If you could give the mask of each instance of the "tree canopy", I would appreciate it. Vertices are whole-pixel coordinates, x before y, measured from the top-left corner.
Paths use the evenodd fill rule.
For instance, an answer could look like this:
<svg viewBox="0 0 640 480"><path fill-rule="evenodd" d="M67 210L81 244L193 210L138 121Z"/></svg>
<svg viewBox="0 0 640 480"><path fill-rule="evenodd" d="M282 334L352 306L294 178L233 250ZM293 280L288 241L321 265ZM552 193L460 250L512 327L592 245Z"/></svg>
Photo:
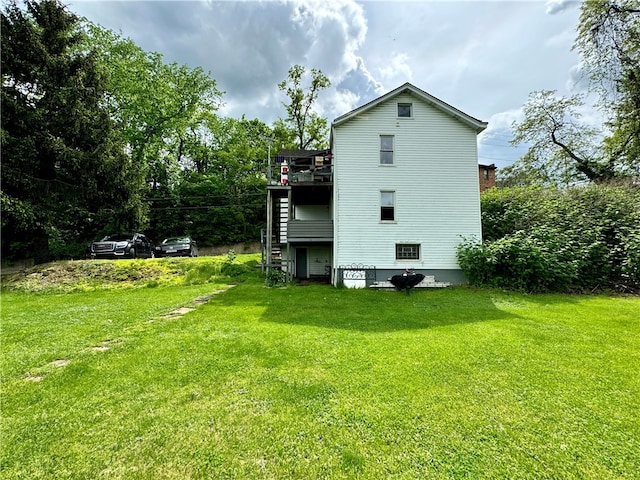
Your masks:
<svg viewBox="0 0 640 480"><path fill-rule="evenodd" d="M583 104L582 96L576 95L568 98L558 97L555 91L542 91L532 93L523 109L524 119L516 125L513 144L525 143L529 145L529 150L521 160L506 172L513 174L520 171L529 172L526 178L522 173L519 178L537 183L566 185L585 179L596 182L602 182L615 177L621 171L616 157L606 154L599 143L602 132L580 121L579 107Z"/></svg>
<svg viewBox="0 0 640 480"><path fill-rule="evenodd" d="M60 0L14 0L2 6L2 190L2 255L4 259L35 257L36 263L58 258L82 256L88 242L106 234L138 230L158 241L167 236L192 235L202 247L259 240L264 219L267 152L272 144L304 148L320 148L327 143L327 122L313 110L319 92L330 84L319 70L311 69L309 87L302 87L307 76L303 66L292 67L288 80L278 86L289 95L288 116L270 126L257 119L227 118L217 115L224 96L209 72L174 63L165 63L161 54L145 51L129 39L74 15Z"/></svg>
<svg viewBox="0 0 640 480"><path fill-rule="evenodd" d="M524 108L524 120L514 123L515 134L512 144L526 143L530 147L525 156L499 173L503 183L570 183L584 181L603 183L640 175L640 9L637 0L588 0L583 2L574 47L581 55L584 70L589 82L589 91L597 95L598 100L594 106L602 112L604 121L599 129L583 123L577 112L584 104L584 96L576 95L568 98L558 97L556 92L544 91L533 92ZM536 173L526 174L530 169L535 169Z"/></svg>
<svg viewBox="0 0 640 480"><path fill-rule="evenodd" d="M111 224L115 227L129 227L140 221L142 214L140 191L143 179L139 166L130 162L113 120L104 106L107 79L99 67L96 52L78 49L83 37L77 28L79 19L55 0L27 1L24 10L12 1L2 13L2 131L3 160L2 177L2 238L3 252L13 249L33 251L38 262L49 260L49 246L66 238L84 238L99 225Z"/></svg>
<svg viewBox="0 0 640 480"><path fill-rule="evenodd" d="M289 69L287 79L278 84L279 89L287 95L290 103L283 103L287 113L287 118L282 122L294 131L297 149L323 149L328 145L328 129L327 120L319 116L314 110L314 106L320 92L331 85L330 80L320 70L312 68L310 72L310 82L306 89L303 85L306 69L300 65L295 65Z"/></svg>

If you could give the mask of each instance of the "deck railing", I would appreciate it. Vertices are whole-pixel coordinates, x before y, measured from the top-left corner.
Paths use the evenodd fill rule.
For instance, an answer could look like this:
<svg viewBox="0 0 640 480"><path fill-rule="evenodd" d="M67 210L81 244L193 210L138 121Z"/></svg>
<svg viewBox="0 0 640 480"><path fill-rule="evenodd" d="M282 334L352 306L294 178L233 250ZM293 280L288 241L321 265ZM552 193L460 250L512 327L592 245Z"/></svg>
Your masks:
<svg viewBox="0 0 640 480"><path fill-rule="evenodd" d="M313 242L327 242L333 241L333 221L329 219L323 220L303 220L291 219L287 225L287 235L290 242L310 241Z"/></svg>
<svg viewBox="0 0 640 480"><path fill-rule="evenodd" d="M294 163L292 164L278 164L272 165L267 174L268 185L282 185L305 184L316 184L329 183L333 181L333 165L328 163L317 166L313 165L299 165Z"/></svg>

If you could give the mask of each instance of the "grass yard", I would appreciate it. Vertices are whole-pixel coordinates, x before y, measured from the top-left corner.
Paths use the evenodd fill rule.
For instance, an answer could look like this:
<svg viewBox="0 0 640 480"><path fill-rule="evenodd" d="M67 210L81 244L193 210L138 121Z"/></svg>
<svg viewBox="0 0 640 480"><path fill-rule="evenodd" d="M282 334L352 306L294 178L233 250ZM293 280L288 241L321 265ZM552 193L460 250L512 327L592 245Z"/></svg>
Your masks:
<svg viewBox="0 0 640 480"><path fill-rule="evenodd" d="M65 293L2 291L2 425L0 476L4 479L319 479L640 479L640 297L543 295L533 296L467 288L416 291L410 295L385 291L353 291L318 285L268 289L251 273L245 280L181 316L163 316L176 308L192 305L194 299L221 288L218 281L198 284L161 284L152 288L101 289Z"/></svg>

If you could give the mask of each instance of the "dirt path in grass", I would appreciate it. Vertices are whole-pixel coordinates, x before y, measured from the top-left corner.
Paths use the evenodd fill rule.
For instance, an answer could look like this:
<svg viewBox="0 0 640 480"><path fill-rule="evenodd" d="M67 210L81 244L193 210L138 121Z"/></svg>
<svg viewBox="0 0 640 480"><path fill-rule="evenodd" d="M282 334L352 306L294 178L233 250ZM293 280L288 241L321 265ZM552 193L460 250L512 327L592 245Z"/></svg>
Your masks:
<svg viewBox="0 0 640 480"><path fill-rule="evenodd" d="M174 309L157 317L149 319L146 324L153 323L158 320L173 320L178 319L208 302L216 296L227 291L236 285L227 285L227 286L196 298L188 305ZM29 372L24 378L26 381L39 382L48 374L59 368L65 367L71 363L71 359L64 359L60 358L48 363ZM114 338L105 340L88 348L84 349L85 352L97 353L109 351L113 346L123 343L127 340L123 338Z"/></svg>
<svg viewBox="0 0 640 480"><path fill-rule="evenodd" d="M217 295L226 291L233 287L235 285L228 285L226 287L198 297L191 302L191 305L177 308L165 314L160 316L161 319L177 319L194 310L200 306L206 303Z"/></svg>

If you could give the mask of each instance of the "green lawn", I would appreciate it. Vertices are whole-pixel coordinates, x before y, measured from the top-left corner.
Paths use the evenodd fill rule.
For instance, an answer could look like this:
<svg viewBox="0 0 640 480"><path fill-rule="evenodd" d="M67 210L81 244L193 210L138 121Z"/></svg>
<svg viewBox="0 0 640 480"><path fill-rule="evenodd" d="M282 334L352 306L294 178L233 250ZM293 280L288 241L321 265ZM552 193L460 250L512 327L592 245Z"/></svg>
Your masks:
<svg viewBox="0 0 640 480"><path fill-rule="evenodd" d="M2 295L2 407L1 478L171 479L210 478L266 479L415 478L577 479L640 478L640 298L595 296L527 295L463 288L417 291L408 296L399 292L346 290L317 285L266 289L257 278L250 278L179 318L167 318L162 315L220 287L214 284L162 286L150 288L31 294L4 291Z"/></svg>

